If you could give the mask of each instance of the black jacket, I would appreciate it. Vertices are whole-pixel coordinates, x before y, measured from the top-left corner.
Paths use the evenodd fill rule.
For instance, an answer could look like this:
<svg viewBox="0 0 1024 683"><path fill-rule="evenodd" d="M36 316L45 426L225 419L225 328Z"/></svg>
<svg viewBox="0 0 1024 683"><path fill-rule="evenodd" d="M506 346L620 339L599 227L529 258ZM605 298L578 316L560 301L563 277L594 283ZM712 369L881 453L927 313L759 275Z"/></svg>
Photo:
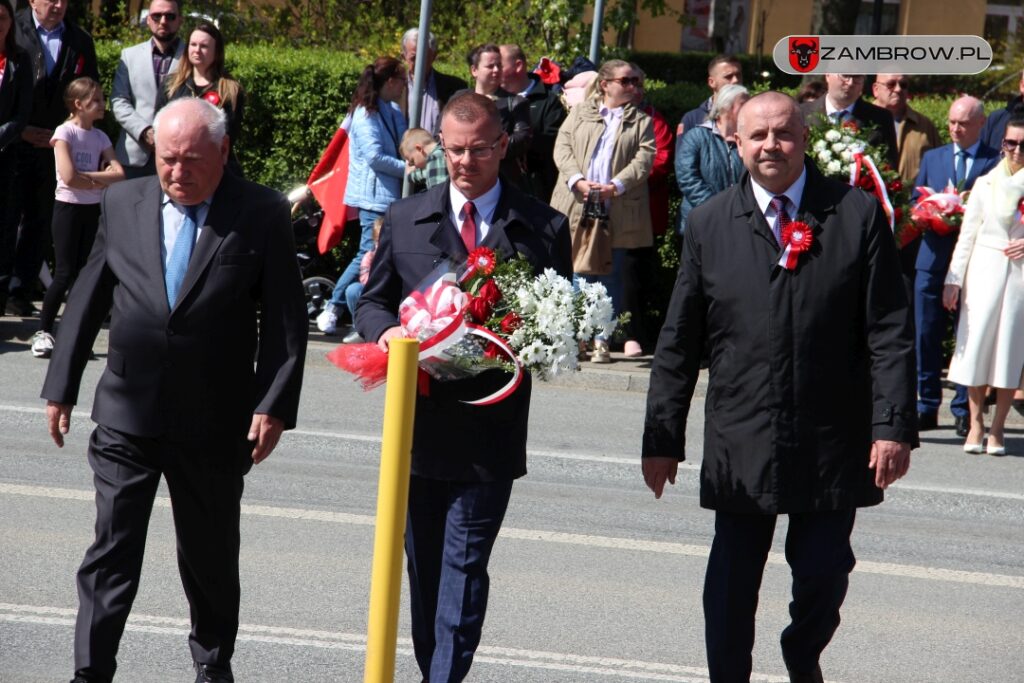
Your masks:
<svg viewBox="0 0 1024 683"><path fill-rule="evenodd" d="M530 124L532 135L526 155L526 166L529 190L541 201L549 202L559 173L553 158L554 147L559 128L567 116L567 112L558 94L553 91L535 75L531 73L530 78L535 84L525 97L529 104Z"/></svg>
<svg viewBox="0 0 1024 683"><path fill-rule="evenodd" d="M653 362L642 455L683 458L686 418L706 344L710 359L704 428L704 457L701 473L701 506L740 513L788 513L839 509L877 504L884 498L868 465L872 441L883 439L917 444L914 341L910 311L900 273L895 242L878 202L866 193L822 176L810 161L798 219L812 226L814 243L792 272L777 265L781 251L754 197L749 176L692 211L684 235L680 269Z"/></svg>
<svg viewBox="0 0 1024 683"><path fill-rule="evenodd" d="M31 114L32 100L32 80L31 63L27 53L20 49L13 55L9 55L5 65L2 82L0 82L0 153L19 139L22 131L28 123Z"/></svg>
<svg viewBox="0 0 1024 683"><path fill-rule="evenodd" d="M859 125L871 130L867 135L868 142L873 145L885 145L887 152L886 160L894 170L899 167L899 156L894 121L890 112L883 108L867 102L862 98L858 98L852 109L853 118ZM827 94L813 101L802 104L801 108L804 113L809 125L816 125L823 121L827 122L825 101Z"/></svg>
<svg viewBox="0 0 1024 683"><path fill-rule="evenodd" d="M464 482L506 480L522 477L526 472L526 447L531 381L528 373L513 395L492 406L471 406L460 401L480 398L502 387L509 377L501 370L489 370L471 379L442 382L430 379L429 395L418 395L412 450L412 474L426 478ZM463 261L468 255L457 229L450 220L449 183L445 182L415 196L392 203L386 213L371 271L356 312L356 328L366 340L375 341L388 329L398 324L397 312L400 302L446 258ZM551 267L564 277L571 277L571 247L567 218L542 203L505 184L484 244L507 258L519 253L529 260L536 273Z"/></svg>
<svg viewBox="0 0 1024 683"><path fill-rule="evenodd" d="M77 78L87 76L99 81L99 77L94 43L90 35L73 23L65 20L60 52L53 73L47 77L43 49L37 34L31 8L26 8L16 14L17 44L28 53L33 77L33 102L29 125L44 128L54 129L67 118L68 112L63 101L64 90L68 84Z"/></svg>

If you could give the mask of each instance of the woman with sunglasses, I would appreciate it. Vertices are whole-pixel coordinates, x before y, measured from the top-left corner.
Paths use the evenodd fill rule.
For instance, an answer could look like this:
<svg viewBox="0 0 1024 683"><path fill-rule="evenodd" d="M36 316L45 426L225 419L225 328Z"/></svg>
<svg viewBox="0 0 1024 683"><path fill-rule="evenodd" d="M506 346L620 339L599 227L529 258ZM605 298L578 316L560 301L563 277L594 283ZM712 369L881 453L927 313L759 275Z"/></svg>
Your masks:
<svg viewBox="0 0 1024 683"><path fill-rule="evenodd" d="M350 109L351 122L348 129L349 143L349 174L343 201L345 205L357 208L361 230L358 251L337 281L331 300L317 318L318 329L326 334L335 334L338 322L347 307L345 293L348 286L358 280L361 262L365 254L374 249L373 228L376 219L383 216L390 204L401 197L406 164L400 154L401 141L408 125L398 105L407 85L406 71L399 60L388 57L382 57L365 67L359 79ZM354 331L342 341L355 341L359 338Z"/></svg>
<svg viewBox="0 0 1024 683"><path fill-rule="evenodd" d="M568 216L572 232L576 231L584 214L584 207L592 191L603 205L608 217L612 241L612 268L609 274L597 276L578 272L584 279L605 283L617 314L643 315L642 302L626 300L623 295L623 263L627 250L653 246L653 235L647 179L654 162L656 148L652 119L633 104L634 92L642 80L629 63L621 60L609 60L600 67L584 101L573 108L557 134L553 158L560 174L551 201L552 207ZM597 338L590 361L598 363L611 362L608 340ZM624 348L625 355L631 357L642 355L643 351L637 339L627 338ZM639 287L627 287L626 291L639 291Z"/></svg>
<svg viewBox="0 0 1024 683"><path fill-rule="evenodd" d="M202 98L223 109L227 118L227 131L231 147L227 168L241 177L241 167L234 152L240 136L245 102L245 93L240 83L229 76L225 66L225 40L218 28L212 24L203 22L192 31L186 50L187 59L182 61L177 71L168 78L166 89L169 101L183 97L197 97Z"/></svg>
<svg viewBox="0 0 1024 683"><path fill-rule="evenodd" d="M942 304L952 311L961 302L955 349L948 375L948 380L968 387L970 427L963 449L969 453L1005 454L1004 429L1015 391L1024 379L1024 218L1024 117L1016 115L1008 121L1002 144L1004 158L994 169L977 180L968 200L961 229L945 281ZM982 444L985 431L983 411L987 387L994 387L996 394L996 405L986 444Z"/></svg>

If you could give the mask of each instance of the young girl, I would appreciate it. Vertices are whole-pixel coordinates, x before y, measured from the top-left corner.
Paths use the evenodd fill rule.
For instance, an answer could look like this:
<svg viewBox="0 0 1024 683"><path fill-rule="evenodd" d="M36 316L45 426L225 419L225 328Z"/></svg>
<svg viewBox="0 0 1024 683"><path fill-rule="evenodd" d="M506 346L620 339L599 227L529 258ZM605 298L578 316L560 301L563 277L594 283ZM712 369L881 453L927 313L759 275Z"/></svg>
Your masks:
<svg viewBox="0 0 1024 683"><path fill-rule="evenodd" d="M373 224L373 248L365 253L360 262L358 281L348 285L345 291L346 304L353 315L353 326L350 332L342 339L342 343L360 343L364 341L354 327L354 316L358 301L367 282L380 235L381 228L384 221L383 217L378 217Z"/></svg>
<svg viewBox="0 0 1024 683"><path fill-rule="evenodd" d="M87 76L73 81L65 89L64 102L71 114L67 121L56 128L50 142L55 152L57 184L53 211L52 230L55 258L55 271L52 284L47 290L40 317L40 329L32 338L31 350L35 357L48 358L54 346L53 327L59 307L89 255L97 232L102 192L106 186L124 178L124 171L116 159L108 136L92 124L104 117L104 98L100 84Z"/></svg>

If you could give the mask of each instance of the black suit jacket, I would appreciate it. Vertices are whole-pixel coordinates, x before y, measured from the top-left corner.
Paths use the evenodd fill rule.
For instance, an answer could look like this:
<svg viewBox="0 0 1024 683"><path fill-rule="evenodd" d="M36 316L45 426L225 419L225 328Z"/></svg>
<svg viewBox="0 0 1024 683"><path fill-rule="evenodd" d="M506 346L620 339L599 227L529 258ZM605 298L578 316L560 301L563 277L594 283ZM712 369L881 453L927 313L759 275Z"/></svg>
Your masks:
<svg viewBox="0 0 1024 683"><path fill-rule="evenodd" d="M76 404L82 372L101 324L113 305L105 370L97 386L92 416L96 423L130 434L146 437L204 438L245 434L254 411L282 419L288 429L295 425L305 352L308 322L292 237L288 203L280 193L224 173L198 238L175 308L168 310L161 250L160 216L162 192L156 176L126 181L111 186L103 195L101 224L90 259L78 277L69 298L41 396L60 403Z"/></svg>
<svg viewBox="0 0 1024 683"><path fill-rule="evenodd" d="M471 406L459 401L483 397L503 385L508 376L501 370L491 370L471 379L441 382L430 379L429 395L417 397L412 457L412 474L433 479L459 481L487 481L515 479L526 474L526 445L531 381L528 373L514 394L493 406ZM388 329L398 324L397 312L400 302L447 257L460 262L468 256L457 229L450 219L449 183L440 184L421 194L393 203L386 214L371 271L356 313L356 328L366 340L375 341ZM544 268L553 268L562 276L571 277L571 244L566 216L505 184L491 226L483 243L508 258L521 253L539 274Z"/></svg>
<svg viewBox="0 0 1024 683"><path fill-rule="evenodd" d="M443 109L448 100L457 92L467 87L467 82L463 79L445 74L440 72L435 69L432 69L435 81L435 85L439 108Z"/></svg>
<svg viewBox="0 0 1024 683"><path fill-rule="evenodd" d="M872 129L867 136L868 142L873 145L882 144L886 146L887 152L886 160L894 169L898 168L899 158L894 121L890 112L885 109L867 102L862 98L858 98L854 104L852 110L853 117L859 125L868 127ZM825 101L827 94L813 101L802 104L801 107L809 125L816 125L822 121L829 122L827 118Z"/></svg>
<svg viewBox="0 0 1024 683"><path fill-rule="evenodd" d="M742 513L794 513L872 505L884 498L868 465L872 440L883 439L916 444L915 350L911 314L901 279L894 238L878 202L862 191L822 176L808 159L807 179L797 217L811 227L814 243L792 271L777 266L781 251L752 191L749 176L690 212L684 234L680 268L653 362L642 454L683 459L686 418L706 344L710 359L704 426L704 458L701 470L701 506Z"/></svg>
<svg viewBox="0 0 1024 683"><path fill-rule="evenodd" d="M37 34L31 8L27 8L17 13L16 18L17 44L29 54L33 79L33 104L29 125L54 129L67 118L68 112L63 101L64 90L68 84L77 78L87 76L100 81L94 44L90 35L75 24L65 20L61 48L54 71L47 77L43 48Z"/></svg>
<svg viewBox="0 0 1024 683"><path fill-rule="evenodd" d="M28 54L19 48L15 55L9 55L4 69L2 82L0 82L0 152L19 139L22 131L28 123L32 109L32 78L31 65Z"/></svg>

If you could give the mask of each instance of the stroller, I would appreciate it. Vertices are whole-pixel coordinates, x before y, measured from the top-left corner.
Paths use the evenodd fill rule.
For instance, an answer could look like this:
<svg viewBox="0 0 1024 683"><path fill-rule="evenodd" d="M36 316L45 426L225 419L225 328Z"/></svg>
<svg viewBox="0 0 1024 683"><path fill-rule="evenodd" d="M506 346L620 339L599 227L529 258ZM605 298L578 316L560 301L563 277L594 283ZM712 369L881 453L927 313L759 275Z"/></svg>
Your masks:
<svg viewBox="0 0 1024 683"><path fill-rule="evenodd" d="M337 264L330 253L320 254L317 245L317 240L323 217L323 211L316 203L307 186L303 185L288 193L288 200L291 205L292 226L296 248L296 257L302 278L308 318L313 322L331 297L335 284L334 276L337 271Z"/></svg>

